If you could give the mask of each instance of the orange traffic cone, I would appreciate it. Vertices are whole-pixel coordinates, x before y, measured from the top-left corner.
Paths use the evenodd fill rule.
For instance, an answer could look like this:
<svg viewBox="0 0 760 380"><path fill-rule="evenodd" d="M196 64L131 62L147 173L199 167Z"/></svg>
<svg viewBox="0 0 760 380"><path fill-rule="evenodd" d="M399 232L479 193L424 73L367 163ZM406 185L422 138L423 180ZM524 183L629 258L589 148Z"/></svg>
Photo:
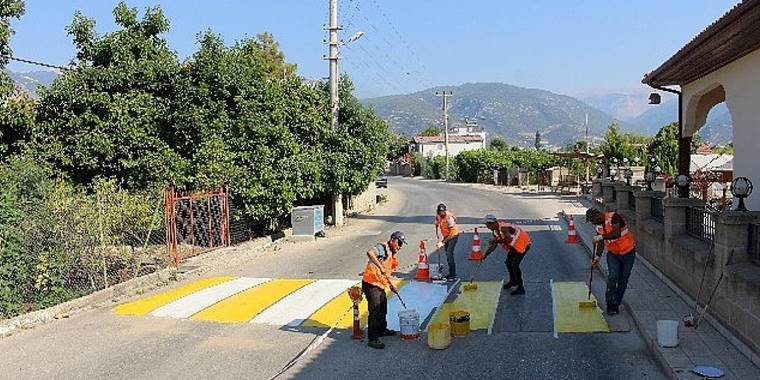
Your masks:
<svg viewBox="0 0 760 380"><path fill-rule="evenodd" d="M566 242L568 244L575 244L579 243L579 241L575 225L573 216L571 214L569 222L568 235Z"/></svg>
<svg viewBox="0 0 760 380"><path fill-rule="evenodd" d="M477 228L475 228L473 236L471 253L468 258L468 260L480 260L484 257L481 251L481 245L479 236Z"/></svg>
<svg viewBox="0 0 760 380"><path fill-rule="evenodd" d="M415 280L420 281L430 281L430 275L429 266L427 260L426 249L426 245L425 241L420 241L420 251L417 270L415 276Z"/></svg>

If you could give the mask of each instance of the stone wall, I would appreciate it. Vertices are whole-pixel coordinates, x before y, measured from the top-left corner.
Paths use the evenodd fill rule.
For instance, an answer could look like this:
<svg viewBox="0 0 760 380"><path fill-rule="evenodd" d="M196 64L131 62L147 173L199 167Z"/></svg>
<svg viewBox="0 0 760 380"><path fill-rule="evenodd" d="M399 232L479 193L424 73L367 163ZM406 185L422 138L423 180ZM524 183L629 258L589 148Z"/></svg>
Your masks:
<svg viewBox="0 0 760 380"><path fill-rule="evenodd" d="M375 209L377 202L377 196L375 183L376 182L372 181L364 192L356 196L353 196L347 199L346 211L352 213L361 213L371 211Z"/></svg>
<svg viewBox="0 0 760 380"><path fill-rule="evenodd" d="M715 229L713 241L705 241L689 234L686 228L686 208L703 208L703 202L697 199L663 198L664 216L662 222L651 217L651 199L665 197L663 192L646 191L620 183L596 180L594 186L597 207L618 210L631 226L637 242L637 253L654 266L693 299L697 298L703 273L707 267L700 302L703 306L723 272L723 277L709 310L710 315L718 320L756 353L760 353L760 264L752 262L748 250L749 228L752 223L760 223L760 212L729 212L714 215ZM634 199L632 209L629 197Z"/></svg>

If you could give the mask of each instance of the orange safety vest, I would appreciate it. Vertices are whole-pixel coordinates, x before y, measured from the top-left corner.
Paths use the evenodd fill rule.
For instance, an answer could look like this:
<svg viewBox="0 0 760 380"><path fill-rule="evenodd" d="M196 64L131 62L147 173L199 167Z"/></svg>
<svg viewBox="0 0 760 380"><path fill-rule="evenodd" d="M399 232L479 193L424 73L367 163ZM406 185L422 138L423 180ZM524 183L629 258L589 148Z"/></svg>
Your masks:
<svg viewBox="0 0 760 380"><path fill-rule="evenodd" d="M511 241L508 243L505 242L501 244L505 251L509 252L511 246L517 253L524 254L531 243L530 235L524 230L510 223L503 221L497 221L498 227L494 233L499 240L506 241L506 238L502 234L502 229L508 227L512 228L516 231L511 236Z"/></svg>
<svg viewBox="0 0 760 380"><path fill-rule="evenodd" d="M459 227L456 223L456 218L452 212L446 211L444 216L442 217L436 214L436 223L442 234L444 239L450 236L457 236L460 232ZM450 228L448 225L448 218L450 217L454 218L455 223L454 226Z"/></svg>
<svg viewBox="0 0 760 380"><path fill-rule="evenodd" d="M387 287L389 285L388 280L380 271L378 267L369 259L368 262L364 270L362 280L363 281L378 287L383 288ZM398 260L392 252L386 243L377 243L384 248L386 255L385 259L378 258L380 262L383 266L388 276L395 270L398 268L399 264ZM381 248L376 245L375 249L378 250ZM378 252L380 255L382 252Z"/></svg>
<svg viewBox="0 0 760 380"><path fill-rule="evenodd" d="M621 227L620 236L618 239L608 240L604 240L606 248L609 253L620 256L628 254L635 249L635 240L633 235L627 226L622 228ZM612 218L615 214L615 212L604 212L605 220L603 226L597 226L597 232L600 234L607 234L613 232Z"/></svg>

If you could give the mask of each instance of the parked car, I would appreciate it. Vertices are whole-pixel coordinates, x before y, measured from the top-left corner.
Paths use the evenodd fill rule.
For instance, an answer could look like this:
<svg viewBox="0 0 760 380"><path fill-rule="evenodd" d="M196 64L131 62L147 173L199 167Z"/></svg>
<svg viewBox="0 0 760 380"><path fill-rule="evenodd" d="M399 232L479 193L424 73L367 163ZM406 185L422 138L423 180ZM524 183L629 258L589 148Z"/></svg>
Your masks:
<svg viewBox="0 0 760 380"><path fill-rule="evenodd" d="M383 176L379 176L378 178L377 176L375 183L377 188L387 188L388 186L388 182L387 177Z"/></svg>

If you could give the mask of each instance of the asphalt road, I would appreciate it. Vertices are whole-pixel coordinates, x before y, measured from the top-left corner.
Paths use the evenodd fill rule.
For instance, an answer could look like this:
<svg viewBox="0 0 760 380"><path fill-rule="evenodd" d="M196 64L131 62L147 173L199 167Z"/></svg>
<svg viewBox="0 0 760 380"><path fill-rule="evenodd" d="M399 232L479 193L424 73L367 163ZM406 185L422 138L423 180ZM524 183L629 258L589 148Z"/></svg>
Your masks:
<svg viewBox="0 0 760 380"><path fill-rule="evenodd" d="M390 177L388 191L391 201L373 214L353 219L348 227L314 243L292 243L238 267L222 269L209 275L236 275L287 278L336 278L357 279L366 262L365 250L395 230L403 230L412 244L402 250L401 267L413 264L417 259L416 241L435 238L432 222L435 206L440 202L446 203L466 229L480 225L483 215L490 213L523 225L531 234L534 246L522 265L528 294L515 297L502 292L491 336L478 331L465 338L455 340L449 349L441 351L429 350L423 341L403 342L396 338L386 338L387 349L383 351L370 350L364 343L350 340L344 331L333 332L321 345L284 374L281 378L445 379L488 378L533 379L657 379L667 378L656 364L637 330L612 333L561 334L554 336L550 281L587 281L589 260L579 246L564 244L565 236L556 219L557 213L568 200L553 196L507 194L461 185ZM107 378L111 379L228 378L265 379L270 377L323 331L318 329L291 329L249 324L221 324L184 320L116 316L107 307L82 313L0 340L0 378ZM498 251L486 261L478 276L478 280L499 280L505 277L504 252ZM467 280L474 268L466 259L471 247L469 234L461 238L457 250L459 276ZM482 230L480 239L487 240L487 234Z"/></svg>

